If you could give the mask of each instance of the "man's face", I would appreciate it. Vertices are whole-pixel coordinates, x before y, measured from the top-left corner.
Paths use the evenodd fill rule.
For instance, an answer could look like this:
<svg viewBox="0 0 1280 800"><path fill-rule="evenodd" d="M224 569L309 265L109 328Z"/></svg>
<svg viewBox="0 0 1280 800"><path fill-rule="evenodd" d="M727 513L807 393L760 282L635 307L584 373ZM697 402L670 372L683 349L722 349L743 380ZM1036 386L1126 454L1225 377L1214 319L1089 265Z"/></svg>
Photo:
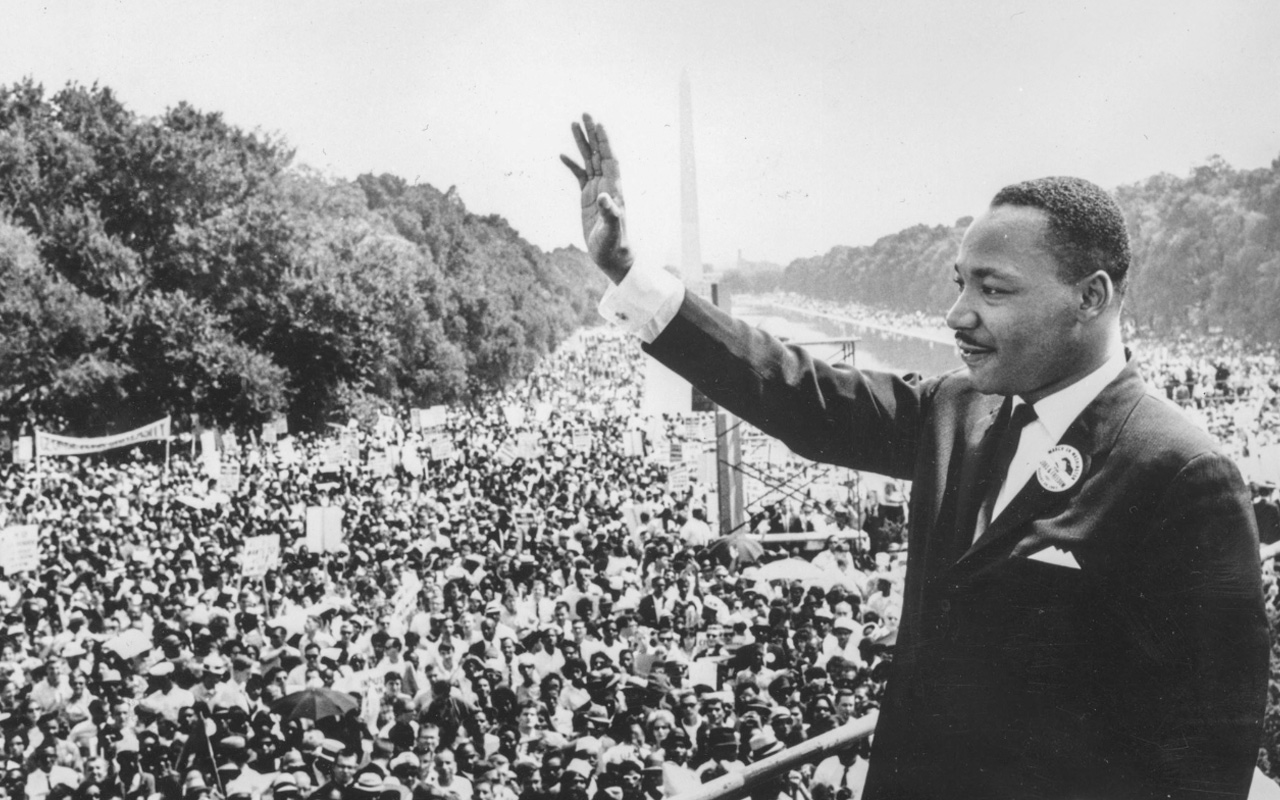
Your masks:
<svg viewBox="0 0 1280 800"><path fill-rule="evenodd" d="M843 723L855 715L856 711L856 700L852 694L841 695L838 699L836 711L838 719Z"/></svg>
<svg viewBox="0 0 1280 800"><path fill-rule="evenodd" d="M1063 282L1057 261L1046 247L1047 216L1041 210L1016 206L1003 206L988 210L970 226L961 244L955 268L960 294L946 316L947 325L956 331L956 340L974 386L983 393L1021 396L1032 403L1080 378L1097 364L1090 363L1079 316L1081 301L1076 285Z"/></svg>
<svg viewBox="0 0 1280 800"><path fill-rule="evenodd" d="M452 753L448 752L437 754L436 761L437 773L442 784L449 785L456 774L456 762Z"/></svg>
<svg viewBox="0 0 1280 800"><path fill-rule="evenodd" d="M439 747L439 734L436 729L423 727L420 731L418 737L418 754L429 753L433 753Z"/></svg>
<svg viewBox="0 0 1280 800"><path fill-rule="evenodd" d="M688 722L692 722L697 719L698 705L698 701L696 697L692 695L686 695L680 701L680 710L684 721Z"/></svg>
<svg viewBox="0 0 1280 800"><path fill-rule="evenodd" d="M333 774L335 782L342 786L349 785L354 777L356 770L356 757L353 755L349 756L339 756L335 762Z"/></svg>

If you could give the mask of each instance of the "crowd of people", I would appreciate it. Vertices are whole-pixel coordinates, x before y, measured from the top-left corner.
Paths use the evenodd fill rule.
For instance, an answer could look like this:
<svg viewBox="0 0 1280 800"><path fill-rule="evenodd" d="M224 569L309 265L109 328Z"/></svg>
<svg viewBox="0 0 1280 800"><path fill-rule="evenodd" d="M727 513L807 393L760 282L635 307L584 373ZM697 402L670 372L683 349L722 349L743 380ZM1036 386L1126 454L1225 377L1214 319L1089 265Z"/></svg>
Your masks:
<svg viewBox="0 0 1280 800"><path fill-rule="evenodd" d="M28 800L272 799L363 800L638 800L670 797L868 714L880 700L901 603L906 486L831 482L821 494L786 476L801 466L773 456L751 468L757 482L780 489L748 509L750 536L717 537L714 477L698 464L713 427L705 419L642 415L639 349L613 334L596 331L577 335L508 396L432 418L382 418L317 434L225 436L213 455L209 437L196 435L166 463L159 445L4 467L2 525L37 525L40 537L40 568L2 577L0 602L5 614L0 667L0 796ZM1191 344L1137 343L1148 378L1245 457L1277 441L1280 374L1275 356L1222 342L1211 353ZM865 744L778 777L766 792L799 800L855 797L867 764ZM253 569L247 569L249 544L265 537L279 545ZM879 314L873 321L909 332L922 322ZM314 529L326 508L340 510L336 531ZM1274 506L1265 480L1255 488Z"/></svg>
<svg viewBox="0 0 1280 800"><path fill-rule="evenodd" d="M586 332L561 348L508 396L438 417L381 418L315 435L223 435L217 453L203 453L214 437L196 435L166 462L160 445L5 466L1 524L39 526L40 568L3 575L0 592L4 628L0 661L0 796L22 800L262 799L636 800L674 795L869 713L880 698L901 602L903 489L892 485L869 497L837 484L823 497L805 496L803 486L747 510L763 538L715 536L714 475L700 474L686 454L707 446L702 421L640 415L639 350L611 333ZM771 791L794 798L850 797L866 769L865 745L779 777ZM811 563L803 580L777 562L798 557ZM804 533L773 546L769 532Z"/></svg>

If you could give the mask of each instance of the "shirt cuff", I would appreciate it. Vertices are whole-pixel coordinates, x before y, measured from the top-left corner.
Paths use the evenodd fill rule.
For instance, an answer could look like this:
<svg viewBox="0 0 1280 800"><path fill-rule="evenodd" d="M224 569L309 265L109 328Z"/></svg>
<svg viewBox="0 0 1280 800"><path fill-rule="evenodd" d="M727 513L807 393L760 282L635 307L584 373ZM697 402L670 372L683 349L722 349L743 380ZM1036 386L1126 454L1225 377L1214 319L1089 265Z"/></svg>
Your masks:
<svg viewBox="0 0 1280 800"><path fill-rule="evenodd" d="M680 279L664 269L645 269L634 266L619 284L610 286L597 306L600 314L616 326L648 343L654 341L676 315L684 298L685 287Z"/></svg>

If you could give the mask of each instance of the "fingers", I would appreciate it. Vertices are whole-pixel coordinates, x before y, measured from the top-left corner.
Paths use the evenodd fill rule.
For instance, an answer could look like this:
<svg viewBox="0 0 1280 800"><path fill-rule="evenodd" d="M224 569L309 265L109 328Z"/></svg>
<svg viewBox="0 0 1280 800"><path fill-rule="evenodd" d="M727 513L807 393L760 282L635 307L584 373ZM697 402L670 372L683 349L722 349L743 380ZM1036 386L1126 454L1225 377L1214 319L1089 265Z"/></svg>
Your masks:
<svg viewBox="0 0 1280 800"><path fill-rule="evenodd" d="M602 192L597 198L597 207L603 216L611 222L615 222L621 218L623 212L621 207L610 194Z"/></svg>
<svg viewBox="0 0 1280 800"><path fill-rule="evenodd" d="M585 130L591 148L593 152L598 151L597 132L597 126L590 114L583 113L583 121Z"/></svg>
<svg viewBox="0 0 1280 800"><path fill-rule="evenodd" d="M596 147L602 159L607 160L613 159L611 148L604 126L601 124L594 125Z"/></svg>
<svg viewBox="0 0 1280 800"><path fill-rule="evenodd" d="M585 188L588 178L587 173L570 158L562 154L560 157L561 161L565 164L578 180L580 189Z"/></svg>
<svg viewBox="0 0 1280 800"><path fill-rule="evenodd" d="M582 127L576 122L571 125L572 132L582 157L583 164L587 171L587 176L590 177L593 149L583 131ZM589 118L584 115L584 120Z"/></svg>
<svg viewBox="0 0 1280 800"><path fill-rule="evenodd" d="M599 129L590 115L584 113L583 119L591 154L590 159L591 175L603 175L602 162L603 162L599 139Z"/></svg>

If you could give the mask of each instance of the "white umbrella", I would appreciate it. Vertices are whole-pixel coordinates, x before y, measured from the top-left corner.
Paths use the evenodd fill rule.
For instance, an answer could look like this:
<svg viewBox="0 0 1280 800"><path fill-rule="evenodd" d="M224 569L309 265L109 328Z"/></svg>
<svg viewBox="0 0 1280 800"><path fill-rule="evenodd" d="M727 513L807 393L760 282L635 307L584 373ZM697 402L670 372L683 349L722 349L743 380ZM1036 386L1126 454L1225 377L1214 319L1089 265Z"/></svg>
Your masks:
<svg viewBox="0 0 1280 800"><path fill-rule="evenodd" d="M830 588L837 584L850 591L856 591L861 595L865 595L863 588L868 576L861 571L853 570L845 572L835 569L825 569L821 571L827 581L825 588Z"/></svg>
<svg viewBox="0 0 1280 800"><path fill-rule="evenodd" d="M827 585L833 578L833 574L820 568L809 561L798 558L786 558L781 560L770 562L759 567L755 571L754 579L766 581L781 580L788 580Z"/></svg>
<svg viewBox="0 0 1280 800"><path fill-rule="evenodd" d="M116 653L124 659L132 658L151 649L153 645L152 639L140 630L136 629L129 629L105 642L104 647Z"/></svg>
<svg viewBox="0 0 1280 800"><path fill-rule="evenodd" d="M267 623L268 627L284 627L287 638L302 633L305 629L308 616L308 612L304 609L294 609L286 613L271 619Z"/></svg>

